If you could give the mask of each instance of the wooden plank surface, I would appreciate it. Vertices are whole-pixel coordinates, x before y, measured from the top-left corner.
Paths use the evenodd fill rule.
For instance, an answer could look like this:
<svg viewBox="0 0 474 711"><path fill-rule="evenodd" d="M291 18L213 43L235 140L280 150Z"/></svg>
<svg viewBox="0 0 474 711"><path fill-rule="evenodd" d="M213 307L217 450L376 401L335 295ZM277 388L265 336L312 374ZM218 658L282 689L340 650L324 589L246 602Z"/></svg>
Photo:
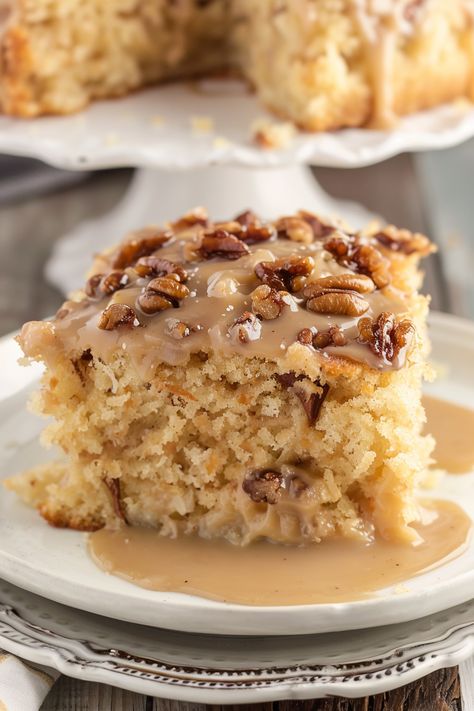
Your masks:
<svg viewBox="0 0 474 711"><path fill-rule="evenodd" d="M115 171L96 175L91 180L64 191L0 208L0 334L16 329L27 319L41 318L55 311L62 296L46 284L42 274L45 262L56 240L83 219L88 219L108 211L123 194L130 177L130 171ZM457 669L442 670L404 688L387 694L358 700L332 699L304 702L284 702L251 706L257 711L399 711L474 711L474 665L472 661L463 665L461 683ZM325 170L317 171L326 187L338 196L359 199L367 205L386 214L390 219L415 229L426 229L427 222L417 189L413 165L408 157L400 156L380 169L362 169L356 173ZM196 711L245 708L249 706L206 707L194 704L182 704L146 697L99 684L78 681L63 677L57 683L43 705L42 711ZM430 290L435 292L435 305L445 306L445 298L439 287L439 263L432 262L428 276ZM399 192L390 199L386 191L381 194L376 186L387 184L381 177L386 170L393 171L398 185L403 186L402 199ZM359 188L364 185L365 193Z"/></svg>
<svg viewBox="0 0 474 711"><path fill-rule="evenodd" d="M459 675L456 669L448 669L430 675L420 682L416 682L394 691L363 699L344 699L334 698L306 701L285 701L251 705L253 711L472 711L472 706L462 705L460 695ZM235 705L225 706L175 702L142 696L97 684L77 681L63 677L57 683L40 711L244 711L249 705Z"/></svg>

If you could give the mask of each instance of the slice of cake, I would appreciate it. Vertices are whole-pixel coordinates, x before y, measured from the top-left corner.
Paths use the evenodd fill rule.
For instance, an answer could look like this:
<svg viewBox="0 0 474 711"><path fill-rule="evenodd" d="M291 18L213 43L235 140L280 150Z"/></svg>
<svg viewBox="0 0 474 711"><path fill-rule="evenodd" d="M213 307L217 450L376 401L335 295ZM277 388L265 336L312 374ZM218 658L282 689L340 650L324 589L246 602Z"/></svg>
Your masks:
<svg viewBox="0 0 474 711"><path fill-rule="evenodd" d="M121 524L156 527L166 536L195 533L243 544L259 538L285 542L317 541L334 536L412 540L417 511L414 491L418 476L428 465L433 440L420 434L425 415L421 404L421 383L425 368L427 299L416 292L420 282L419 258L432 250L426 237L390 227L374 233L353 233L304 211L267 222L248 211L227 222L211 222L203 210L196 210L162 228L149 227L129 235L123 243L97 257L83 291L67 301L51 321L26 323L18 340L27 358L45 363L43 386L33 402L35 410L56 420L45 429L43 442L60 446L65 457L10 479L6 483L53 525L88 530Z"/></svg>
<svg viewBox="0 0 474 711"><path fill-rule="evenodd" d="M248 79L265 105L308 130L323 130L346 126L374 125L385 127L393 124L395 117L463 96L474 97L474 27L471 0L274 0L112 0L69 0L13 0L2 4L0 42L0 104L5 113L22 116L71 113L82 108L94 99L122 95L147 84L230 69Z"/></svg>

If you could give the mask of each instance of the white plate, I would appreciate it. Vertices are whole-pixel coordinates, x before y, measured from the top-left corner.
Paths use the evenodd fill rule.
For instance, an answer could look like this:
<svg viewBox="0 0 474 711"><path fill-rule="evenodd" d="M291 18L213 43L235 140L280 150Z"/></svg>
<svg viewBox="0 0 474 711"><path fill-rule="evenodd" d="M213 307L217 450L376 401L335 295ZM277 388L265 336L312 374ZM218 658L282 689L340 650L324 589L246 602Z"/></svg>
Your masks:
<svg viewBox="0 0 474 711"><path fill-rule="evenodd" d="M177 83L140 91L121 99L97 102L79 114L63 117L47 117L31 120L25 120L4 116L0 118L0 152L35 157L58 167L76 169L124 166L144 166L178 169L186 169L218 164L233 164L256 167L280 166L297 163L309 163L322 166L353 167L375 163L401 152L443 148L457 144L474 135L474 111L460 101L401 119L397 130L389 132L355 129L315 134L300 133L287 148L276 150L261 150L251 144L250 128L255 119L265 116L273 120L272 115L266 114L257 98L248 92L242 82L220 79L189 83ZM191 123L193 116L210 117L215 129L207 134L193 134Z"/></svg>
<svg viewBox="0 0 474 711"><path fill-rule="evenodd" d="M438 669L459 664L474 652L474 601L433 616L407 623L352 632L292 637L217 637L174 632L120 622L65 607L0 581L0 647L22 658L52 667L63 673L80 679L111 684L140 693L189 702L215 704L246 704L285 699L311 699L332 696L356 697L380 693L408 684Z"/></svg>
<svg viewBox="0 0 474 711"><path fill-rule="evenodd" d="M87 556L84 533L50 528L35 512L24 505L11 493L1 490L0 495L0 571L3 578L30 591L78 608L128 621L185 631L217 634L276 635L304 634L362 628L402 622L431 614L474 598L474 540L462 555L431 571L407 581L405 593L396 586L380 591L371 599L346 603L276 607L255 607L221 603L183 594L154 592L140 588L99 570ZM26 396L34 384L12 395L24 385L29 371L15 366L12 342L7 339L0 344L1 380L11 396L0 402L0 478L45 459L36 441L41 424L25 410ZM452 317L436 314L431 317L435 359L448 366L449 373L431 389L446 399L472 405L474 392L472 365L474 354L474 325ZM456 501L474 518L474 473L447 477L436 495Z"/></svg>

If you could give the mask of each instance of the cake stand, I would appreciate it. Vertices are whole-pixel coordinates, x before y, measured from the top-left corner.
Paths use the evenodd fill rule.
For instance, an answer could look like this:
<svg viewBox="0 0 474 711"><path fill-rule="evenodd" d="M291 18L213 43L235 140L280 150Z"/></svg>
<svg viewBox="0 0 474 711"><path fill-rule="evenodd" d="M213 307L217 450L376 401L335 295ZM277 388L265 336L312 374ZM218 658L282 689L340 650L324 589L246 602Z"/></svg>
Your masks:
<svg viewBox="0 0 474 711"><path fill-rule="evenodd" d="M350 168L373 164L402 152L444 148L458 144L474 135L474 107L463 100L403 119L395 132L354 129L320 134L298 133L278 149L261 149L251 141L251 127L259 118L274 122L275 118L264 112L257 98L249 92L244 83L227 79L207 79L152 88L121 99L97 102L81 114L65 117L48 117L27 121L0 116L0 152L34 157L61 168L77 170L132 166L138 168L122 201L106 216L79 226L58 243L47 268L47 277L64 291L79 286L89 263L89 254L117 241L124 233L141 225L159 223L199 205L205 205L215 218L226 218L249 207L268 218L304 207L328 216L337 214L357 229L364 226L375 216L356 203L333 200L316 182L309 165Z"/></svg>

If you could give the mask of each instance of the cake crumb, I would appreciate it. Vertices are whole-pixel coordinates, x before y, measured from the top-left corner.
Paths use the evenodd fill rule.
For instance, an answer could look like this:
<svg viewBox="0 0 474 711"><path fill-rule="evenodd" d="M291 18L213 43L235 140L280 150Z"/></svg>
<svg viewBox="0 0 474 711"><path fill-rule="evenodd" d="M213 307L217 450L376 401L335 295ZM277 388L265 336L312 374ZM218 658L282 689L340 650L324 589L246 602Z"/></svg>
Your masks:
<svg viewBox="0 0 474 711"><path fill-rule="evenodd" d="M274 122L265 118L260 118L252 123L251 128L252 141L263 149L283 149L290 145L296 134L296 129L293 123L287 122Z"/></svg>

